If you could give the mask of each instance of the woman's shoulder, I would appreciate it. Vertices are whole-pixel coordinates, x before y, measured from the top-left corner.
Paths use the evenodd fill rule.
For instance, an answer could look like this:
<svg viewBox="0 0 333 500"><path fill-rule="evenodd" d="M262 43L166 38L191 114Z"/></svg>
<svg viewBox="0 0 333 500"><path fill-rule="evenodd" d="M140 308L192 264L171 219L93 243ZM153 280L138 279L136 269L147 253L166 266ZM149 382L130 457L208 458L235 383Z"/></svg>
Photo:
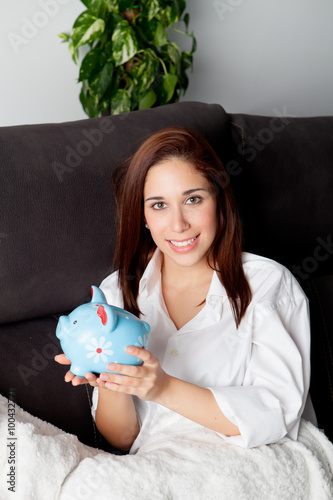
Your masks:
<svg viewBox="0 0 333 500"><path fill-rule="evenodd" d="M105 296L108 303L117 307L123 307L123 302L122 293L119 285L118 278L118 271L115 271L106 277L101 283L99 287L103 292Z"/></svg>
<svg viewBox="0 0 333 500"><path fill-rule="evenodd" d="M306 297L300 285L294 276L288 268L273 259L246 252L244 252L242 256L243 268L253 293L253 298L270 298L275 300L284 296L297 300L306 298Z"/></svg>

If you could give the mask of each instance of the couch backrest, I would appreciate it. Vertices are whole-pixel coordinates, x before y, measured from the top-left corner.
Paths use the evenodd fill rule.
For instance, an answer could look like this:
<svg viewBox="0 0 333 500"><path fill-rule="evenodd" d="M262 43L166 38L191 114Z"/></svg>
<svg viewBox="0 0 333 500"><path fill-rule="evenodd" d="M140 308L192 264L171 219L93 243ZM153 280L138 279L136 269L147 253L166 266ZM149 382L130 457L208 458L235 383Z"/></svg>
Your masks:
<svg viewBox="0 0 333 500"><path fill-rule="evenodd" d="M237 195L244 223L247 249L256 253L268 256L282 263L291 269L297 277L303 280L310 276L332 273L333 269L333 181L333 117L304 118L278 117L265 117L245 115L230 115L234 150L229 161L232 182Z"/></svg>
<svg viewBox="0 0 333 500"><path fill-rule="evenodd" d="M142 139L158 129L171 125L178 125L191 128L203 134L219 152L223 151L228 121L225 111L218 105L185 102L154 109L121 115L85 120L69 123L6 127L0 129L0 167L1 171L0 222L0 264L1 276L0 299L0 323L10 322L69 311L90 298L90 284L99 285L103 278L111 272L115 235L115 208L110 176L117 165L134 153Z"/></svg>

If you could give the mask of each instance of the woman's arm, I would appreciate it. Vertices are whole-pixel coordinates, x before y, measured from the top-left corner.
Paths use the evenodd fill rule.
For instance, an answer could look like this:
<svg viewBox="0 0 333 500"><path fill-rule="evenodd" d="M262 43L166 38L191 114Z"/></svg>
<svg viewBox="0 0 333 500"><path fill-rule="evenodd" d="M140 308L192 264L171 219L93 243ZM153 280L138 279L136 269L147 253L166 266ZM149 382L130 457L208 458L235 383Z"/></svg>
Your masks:
<svg viewBox="0 0 333 500"><path fill-rule="evenodd" d="M113 363L107 366L108 370L120 373L120 374L101 373L100 379L104 381L106 389L118 393L136 395L141 399L155 402L188 418L208 428L228 436L240 434L238 427L225 417L218 405L212 392L208 389L192 384L171 376L163 371L157 358L147 350L131 346L127 348L127 353L143 360L142 366L119 365Z"/></svg>
<svg viewBox="0 0 333 500"><path fill-rule="evenodd" d="M139 425L132 397L131 395L112 392L105 388L105 382L91 373L86 373L84 377L79 377L68 371L65 376L65 381L70 382L75 386L89 383L92 387L98 387L98 402L95 419L97 428L110 444L120 450L124 451L128 451L132 445L139 431ZM63 354L55 356L55 361L61 364L70 365L71 361Z"/></svg>
<svg viewBox="0 0 333 500"><path fill-rule="evenodd" d="M104 387L99 387L98 394L98 403L95 420L97 427L99 431L111 445L122 451L128 451L132 445L139 432L139 425L132 397L127 394L117 393L110 391Z"/></svg>

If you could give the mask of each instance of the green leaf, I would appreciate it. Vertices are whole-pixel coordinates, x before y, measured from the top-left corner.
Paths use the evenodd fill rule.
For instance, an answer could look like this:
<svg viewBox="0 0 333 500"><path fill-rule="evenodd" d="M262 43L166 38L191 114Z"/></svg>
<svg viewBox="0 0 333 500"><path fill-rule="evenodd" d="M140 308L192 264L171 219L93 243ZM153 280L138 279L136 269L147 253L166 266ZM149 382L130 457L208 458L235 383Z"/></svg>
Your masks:
<svg viewBox="0 0 333 500"><path fill-rule="evenodd" d="M85 112L90 118L97 117L99 114L99 104L96 98L94 98L90 95L88 83L87 81L84 81L82 85L81 91L80 94L80 101Z"/></svg>
<svg viewBox="0 0 333 500"><path fill-rule="evenodd" d="M65 42L69 42L70 40L70 35L69 35L65 33L61 33L57 36L59 36L59 38L61 38L63 43Z"/></svg>
<svg viewBox="0 0 333 500"><path fill-rule="evenodd" d="M82 3L88 8L90 7L91 1L92 0L81 0Z"/></svg>
<svg viewBox="0 0 333 500"><path fill-rule="evenodd" d="M100 11L103 10L108 7L108 5L110 2L103 0L91 0L89 10L94 12L99 15Z"/></svg>
<svg viewBox="0 0 333 500"><path fill-rule="evenodd" d="M145 5L147 12L148 21L150 21L156 16L159 11L161 7L160 2L159 0L148 0Z"/></svg>
<svg viewBox="0 0 333 500"><path fill-rule="evenodd" d="M157 28L154 35L154 44L158 47L160 47L164 45L168 42L167 35L167 34L162 24L158 24Z"/></svg>
<svg viewBox="0 0 333 500"><path fill-rule="evenodd" d="M154 90L149 90L145 95L139 102L139 110L151 108L155 103L157 99L156 92L155 94Z"/></svg>
<svg viewBox="0 0 333 500"><path fill-rule="evenodd" d="M192 67L193 61L193 56L191 52L185 51L182 54L182 61L181 59L183 69L186 70L191 67Z"/></svg>
<svg viewBox="0 0 333 500"><path fill-rule="evenodd" d="M183 21L186 27L186 32L188 29L190 18L190 16L188 12L187 15L186 13L183 19Z"/></svg>
<svg viewBox="0 0 333 500"><path fill-rule="evenodd" d="M179 20L179 16L177 10L172 8L172 6L167 6L165 9L163 19L164 23L166 27L169 27L177 21Z"/></svg>
<svg viewBox="0 0 333 500"><path fill-rule="evenodd" d="M138 51L138 43L133 29L126 20L122 20L117 24L115 28L112 36L113 48L113 56L116 66L119 66L123 64L133 57Z"/></svg>
<svg viewBox="0 0 333 500"><path fill-rule="evenodd" d="M179 19L181 17L186 7L186 4L185 0L174 0L174 9L177 11Z"/></svg>
<svg viewBox="0 0 333 500"><path fill-rule="evenodd" d="M137 2L134 1L136 0L119 0L119 11L122 12L123 12L133 7Z"/></svg>
<svg viewBox="0 0 333 500"><path fill-rule="evenodd" d="M77 49L74 45L72 41L70 41L69 44L68 48L71 56L76 65L79 65L79 54Z"/></svg>
<svg viewBox="0 0 333 500"><path fill-rule="evenodd" d="M140 16L138 24L135 29L139 32L140 37L143 41L144 46L148 46L149 42L153 40L159 21L155 18L149 21L148 21L146 17L142 16Z"/></svg>
<svg viewBox="0 0 333 500"><path fill-rule="evenodd" d="M114 66L112 62L109 62L104 65L104 67L92 82L90 82L90 87L91 93L97 97L100 101L102 99L107 89L110 85L112 80L113 70Z"/></svg>
<svg viewBox="0 0 333 500"><path fill-rule="evenodd" d="M86 80L91 81L101 70L108 60L108 56L102 50L99 44L89 51L85 56L81 64L79 76L79 80L77 81L82 81Z"/></svg>
<svg viewBox="0 0 333 500"><path fill-rule="evenodd" d="M159 70L159 60L155 53L152 49L146 49L143 54L140 62L133 66L132 70L130 74L137 89L138 93L146 92L153 84L158 74Z"/></svg>
<svg viewBox="0 0 333 500"><path fill-rule="evenodd" d="M72 37L73 44L76 49L81 46L87 43L90 43L99 38L104 31L105 27L105 23L104 20L86 12L83 12L78 18L74 24L73 28Z"/></svg>
<svg viewBox="0 0 333 500"><path fill-rule="evenodd" d="M162 76L162 82L163 90L162 95L163 93L163 99L164 103L166 103L170 101L173 96L178 80L178 76L174 75L168 73L168 74Z"/></svg>
<svg viewBox="0 0 333 500"><path fill-rule="evenodd" d="M112 7L113 1L114 0L81 0L82 3L86 6L88 10L94 13L99 14L102 10L106 9L110 11Z"/></svg>
<svg viewBox="0 0 333 500"><path fill-rule="evenodd" d="M129 112L131 109L131 97L129 92L125 89L118 89L118 90L114 96L111 100L111 114L115 115L120 113Z"/></svg>
<svg viewBox="0 0 333 500"><path fill-rule="evenodd" d="M178 73L180 72L181 58L181 51L179 46L176 42L172 42L167 44L167 54L170 59L174 64Z"/></svg>

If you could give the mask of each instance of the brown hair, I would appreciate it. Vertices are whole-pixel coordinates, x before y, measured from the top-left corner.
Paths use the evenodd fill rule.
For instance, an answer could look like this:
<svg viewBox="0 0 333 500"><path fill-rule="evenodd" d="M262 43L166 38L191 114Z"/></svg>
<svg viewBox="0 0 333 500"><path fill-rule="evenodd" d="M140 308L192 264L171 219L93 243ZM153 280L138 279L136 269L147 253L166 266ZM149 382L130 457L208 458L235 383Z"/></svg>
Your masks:
<svg viewBox="0 0 333 500"><path fill-rule="evenodd" d="M137 299L140 280L156 246L150 234L144 226L143 191L148 170L154 165L168 158L182 159L190 164L198 171L206 177L216 193L217 207L217 233L207 256L207 262L214 262L214 268L227 293L233 312L237 328L251 300L251 290L244 273L242 263L242 250L243 236L242 225L228 177L219 157L205 139L195 132L177 127L168 127L153 134L142 144L132 158L125 163L113 179L116 196L118 216L118 227L115 257L115 265L119 273L119 283L123 296L125 309L136 315L140 314Z"/></svg>

